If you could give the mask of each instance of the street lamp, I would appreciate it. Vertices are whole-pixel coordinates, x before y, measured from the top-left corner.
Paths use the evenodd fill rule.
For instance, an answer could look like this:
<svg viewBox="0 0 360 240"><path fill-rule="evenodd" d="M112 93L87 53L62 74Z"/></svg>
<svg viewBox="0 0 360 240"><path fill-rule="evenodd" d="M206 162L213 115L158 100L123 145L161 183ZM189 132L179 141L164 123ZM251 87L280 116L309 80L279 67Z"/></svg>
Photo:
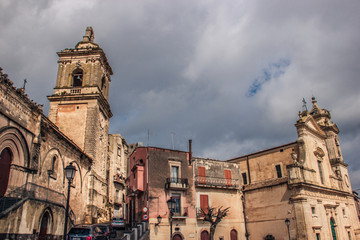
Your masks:
<svg viewBox="0 0 360 240"><path fill-rule="evenodd" d="M76 169L72 164L71 162L65 169L65 175L68 180L68 188L67 201L65 213L65 219L64 230L63 239L66 240L67 230L68 217L69 205L70 193L71 183L73 180L75 175Z"/></svg>
<svg viewBox="0 0 360 240"><path fill-rule="evenodd" d="M162 218L159 214L157 218L158 223L155 223L155 226L159 226L160 222L161 223Z"/></svg>
<svg viewBox="0 0 360 240"><path fill-rule="evenodd" d="M290 240L290 230L289 229L290 221L287 217L285 220L285 224L287 225L288 232L288 236L289 240Z"/></svg>
<svg viewBox="0 0 360 240"><path fill-rule="evenodd" d="M175 199L171 198L167 201L168 208L170 213L169 212L170 226L170 240L172 240L172 223L173 211L176 205L176 203Z"/></svg>

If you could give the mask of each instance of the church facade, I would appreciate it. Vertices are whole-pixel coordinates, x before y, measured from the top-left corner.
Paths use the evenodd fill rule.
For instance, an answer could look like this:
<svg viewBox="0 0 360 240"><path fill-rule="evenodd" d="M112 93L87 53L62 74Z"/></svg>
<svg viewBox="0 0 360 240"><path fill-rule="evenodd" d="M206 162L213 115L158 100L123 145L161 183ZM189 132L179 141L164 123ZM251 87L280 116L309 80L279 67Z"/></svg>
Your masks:
<svg viewBox="0 0 360 240"><path fill-rule="evenodd" d="M299 113L299 118L295 125L298 135L297 141L292 143L229 160L230 162L237 163L240 167L243 183L243 190L245 213L246 234L252 239L297 239L301 240L310 239L360 239L360 227L354 195L351 188L347 166L342 156L338 135L339 131L336 125L331 120L330 112L319 107L315 98L312 98L312 110Z"/></svg>
<svg viewBox="0 0 360 240"><path fill-rule="evenodd" d="M0 141L1 165L0 184L1 188L0 231L0 238L28 238L36 236L42 239L46 236L51 235L55 238L60 238L63 233L67 192L67 180L64 175L64 168L71 163L77 169L75 177L71 185L70 206L70 225L81 223L109 222L112 217L122 217L124 204L127 144L120 134L109 135L109 120L112 115L108 99L112 70L102 49L94 41L94 33L91 27L88 27L82 41L77 44L74 49L68 49L58 52L59 60L59 66L57 79L53 94L48 97L50 104L49 117L45 116L40 106L29 100L23 89L16 89L5 73L1 73L0 80L0 94L1 99L0 112Z"/></svg>

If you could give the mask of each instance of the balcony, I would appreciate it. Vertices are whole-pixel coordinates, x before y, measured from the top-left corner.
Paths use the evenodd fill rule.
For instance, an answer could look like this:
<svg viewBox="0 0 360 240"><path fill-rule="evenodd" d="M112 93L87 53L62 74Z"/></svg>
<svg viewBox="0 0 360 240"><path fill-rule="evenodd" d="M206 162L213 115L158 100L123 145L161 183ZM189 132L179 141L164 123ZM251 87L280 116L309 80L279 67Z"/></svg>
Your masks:
<svg viewBox="0 0 360 240"><path fill-rule="evenodd" d="M187 218L189 213L188 211L188 207L184 207L179 209L178 208L178 212L173 212L173 218L176 219L183 219Z"/></svg>
<svg viewBox="0 0 360 240"><path fill-rule="evenodd" d="M195 179L195 186L200 187L218 188L235 189L239 188L240 184L240 180L238 179L230 179L213 177L205 176L196 176Z"/></svg>
<svg viewBox="0 0 360 240"><path fill-rule="evenodd" d="M189 187L188 180L187 178L167 178L166 181L166 188L168 189L181 190L185 190Z"/></svg>
<svg viewBox="0 0 360 240"><path fill-rule="evenodd" d="M198 207L194 210L196 210L196 218L199 219L203 219L204 217L204 213L200 210L202 209Z"/></svg>
<svg viewBox="0 0 360 240"><path fill-rule="evenodd" d="M113 176L113 180L115 184L116 183L120 184L125 185L125 178L124 178L121 176L117 174Z"/></svg>

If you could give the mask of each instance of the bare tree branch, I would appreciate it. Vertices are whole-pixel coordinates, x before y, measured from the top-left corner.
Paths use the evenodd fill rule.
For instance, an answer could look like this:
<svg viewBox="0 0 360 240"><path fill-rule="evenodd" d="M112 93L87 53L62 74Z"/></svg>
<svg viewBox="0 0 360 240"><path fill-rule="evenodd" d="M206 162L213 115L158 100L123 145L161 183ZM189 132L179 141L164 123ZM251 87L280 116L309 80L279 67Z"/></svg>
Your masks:
<svg viewBox="0 0 360 240"><path fill-rule="evenodd" d="M222 206L217 209L215 208L202 209L201 207L201 212L204 217L204 219L202 220L209 222L210 224L210 240L213 240L215 231L217 226L221 221L224 218L228 215L229 209L231 207L228 207L224 209L222 209Z"/></svg>

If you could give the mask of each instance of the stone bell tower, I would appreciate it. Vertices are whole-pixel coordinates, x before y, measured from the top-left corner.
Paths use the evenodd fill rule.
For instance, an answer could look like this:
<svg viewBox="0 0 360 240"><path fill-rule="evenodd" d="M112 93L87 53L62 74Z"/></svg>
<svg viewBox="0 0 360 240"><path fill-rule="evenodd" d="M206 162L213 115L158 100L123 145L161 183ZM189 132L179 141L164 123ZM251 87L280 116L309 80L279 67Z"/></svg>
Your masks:
<svg viewBox="0 0 360 240"><path fill-rule="evenodd" d="M87 27L83 40L76 44L75 49L66 49L57 53L59 57L58 65L59 64L56 84L53 94L47 97L50 102L49 117L59 128L65 134L89 155L95 160L94 169L101 177L105 178L106 170L107 146L108 140L109 120L112 116L109 103L109 89L110 77L113 73L106 56L104 52L99 45L94 42L94 32L92 27Z"/></svg>

